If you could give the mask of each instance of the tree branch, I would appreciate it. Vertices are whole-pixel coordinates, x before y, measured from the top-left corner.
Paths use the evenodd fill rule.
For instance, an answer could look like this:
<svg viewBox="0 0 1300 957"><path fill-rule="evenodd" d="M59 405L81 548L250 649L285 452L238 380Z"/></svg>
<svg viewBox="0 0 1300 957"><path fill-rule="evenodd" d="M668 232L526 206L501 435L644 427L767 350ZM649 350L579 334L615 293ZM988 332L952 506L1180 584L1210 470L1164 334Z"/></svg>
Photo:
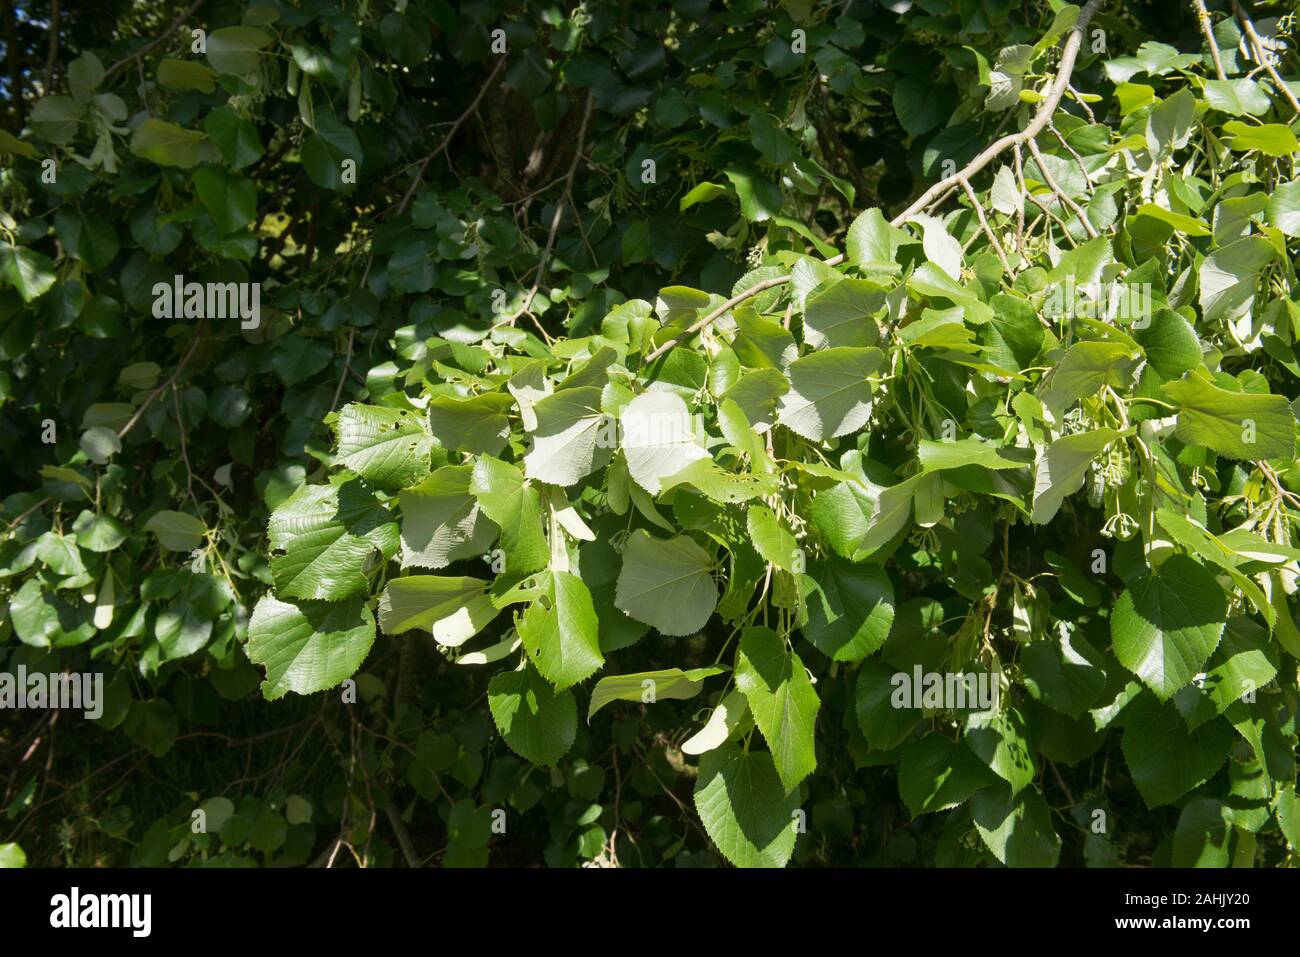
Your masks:
<svg viewBox="0 0 1300 957"><path fill-rule="evenodd" d="M1296 114L1300 116L1300 102L1280 76L1271 62L1260 38L1250 17L1240 6L1236 0L1232 0L1232 7L1241 24L1248 38L1259 63L1268 73L1275 85L1291 106Z"/></svg>
<svg viewBox="0 0 1300 957"><path fill-rule="evenodd" d="M1193 5L1195 9L1200 27L1208 45L1214 65L1217 77L1220 81L1227 80L1223 67L1219 48L1213 33L1208 11L1203 0L1193 0Z"/></svg>
<svg viewBox="0 0 1300 957"><path fill-rule="evenodd" d="M892 226L899 226L974 175L1007 149L1030 143L1045 128L1055 112L1069 83L1088 24L1103 0L1090 0L1082 9L1064 43L1057 73L1048 93L1027 126L1017 133L1005 135L987 147L962 169L932 185L906 209L890 221ZM696 334L736 305L769 288L789 282L792 276L788 274L762 281L742 291L695 323L683 333L668 340L650 352L642 362L649 364L682 341ZM843 253L823 261L829 266L838 265L846 259ZM1081 220L1091 236L1097 235L1085 216Z"/></svg>

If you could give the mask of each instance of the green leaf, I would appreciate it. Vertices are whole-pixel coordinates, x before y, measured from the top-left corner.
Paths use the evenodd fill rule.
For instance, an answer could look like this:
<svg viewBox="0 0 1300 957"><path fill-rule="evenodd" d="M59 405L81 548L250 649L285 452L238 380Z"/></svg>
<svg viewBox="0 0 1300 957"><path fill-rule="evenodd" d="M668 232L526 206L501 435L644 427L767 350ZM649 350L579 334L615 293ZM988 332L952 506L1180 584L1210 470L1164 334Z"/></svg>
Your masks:
<svg viewBox="0 0 1300 957"><path fill-rule="evenodd" d="M1153 573L1137 580L1121 595L1111 615L1111 629L1114 651L1121 664L1137 675L1163 703L1199 673L1218 643L1226 621L1226 599L1214 575L1192 559L1182 555L1172 555Z"/></svg>
<svg viewBox="0 0 1300 957"><path fill-rule="evenodd" d="M1077 491L1082 485L1089 467L1095 458L1121 434L1111 429L1097 429L1092 431L1063 436L1038 452L1031 520L1038 524L1047 524L1055 516L1065 498Z"/></svg>
<svg viewBox="0 0 1300 957"><path fill-rule="evenodd" d="M459 560L484 554L499 531L483 513L479 503L469 490L473 468L464 465L443 467L435 471L422 483L398 493L402 516L401 531L402 565L439 569Z"/></svg>
<svg viewBox="0 0 1300 957"><path fill-rule="evenodd" d="M1129 346L1119 342L1083 341L1072 346L1056 366L1041 397L1044 405L1051 409L1058 417L1079 399L1095 395L1103 386L1122 387L1136 362Z"/></svg>
<svg viewBox="0 0 1300 957"><path fill-rule="evenodd" d="M1270 222L1288 237L1300 237L1300 178L1277 186L1270 195L1268 209Z"/></svg>
<svg viewBox="0 0 1300 957"><path fill-rule="evenodd" d="M249 622L246 650L250 660L265 667L266 677L261 687L264 697L272 701L290 691L304 695L334 687L357 671L367 656L375 636L374 618L361 596L340 602L307 601L298 603L284 602L271 594L259 599Z"/></svg>
<svg viewBox="0 0 1300 957"><path fill-rule="evenodd" d="M1220 642L1206 667L1204 678L1199 678L1176 693L1173 699L1189 728L1194 729L1213 717L1223 713L1236 702L1266 686L1278 673L1277 656L1267 630L1253 619L1236 617L1229 619Z"/></svg>
<svg viewBox="0 0 1300 957"><path fill-rule="evenodd" d="M921 720L923 712L920 707L899 707L894 699L898 672L890 665L878 660L863 662L859 669L855 689L855 712L862 734L872 749L889 750L903 743Z"/></svg>
<svg viewBox="0 0 1300 957"><path fill-rule="evenodd" d="M0 130L0 154L9 154L21 156L30 159L37 159L40 155L39 151L29 143L19 139L7 131Z"/></svg>
<svg viewBox="0 0 1300 957"><path fill-rule="evenodd" d="M907 234L889 224L879 209L873 207L859 214L850 226L845 238L847 259L866 276L887 276L901 271L895 259L897 251L902 243L907 241Z"/></svg>
<svg viewBox="0 0 1300 957"><path fill-rule="evenodd" d="M779 490L779 484L775 476L770 474L732 473L716 465L711 458L699 459L678 473L662 480L661 492L683 484L689 485L713 501L720 503L738 503L771 496ZM634 498L640 489L632 488Z"/></svg>
<svg viewBox="0 0 1300 957"><path fill-rule="evenodd" d="M1167 224L1179 232L1192 236L1205 236L1210 235L1211 231L1202 221L1193 217L1174 212L1152 203L1147 203L1138 208L1136 215L1142 217L1150 217Z"/></svg>
<svg viewBox="0 0 1300 957"><path fill-rule="evenodd" d="M818 526L839 555L857 562L884 547L905 528L912 515L913 496L924 475L918 474L889 487L864 484L858 481L845 481L819 493L814 500L813 516Z"/></svg>
<svg viewBox="0 0 1300 957"><path fill-rule="evenodd" d="M1053 826L1051 809L1037 788L1030 788L1017 792L1003 785L983 789L971 797L971 813L977 830L988 849L1007 867L1055 867L1059 863L1061 840Z"/></svg>
<svg viewBox="0 0 1300 957"><path fill-rule="evenodd" d="M1229 135L1229 144L1232 149L1240 151L1257 150L1269 156L1278 157L1290 156L1300 152L1300 141L1289 127L1280 123L1254 124L1234 120L1223 124L1223 132Z"/></svg>
<svg viewBox="0 0 1300 957"><path fill-rule="evenodd" d="M725 393L725 399L733 401L757 432L765 432L775 423L777 402L789 388L789 382L780 370L773 368L764 368L743 373L733 386Z"/></svg>
<svg viewBox="0 0 1300 957"><path fill-rule="evenodd" d="M41 535L36 544L36 557L44 565L58 575L67 576L76 576L84 574L85 570L75 538L71 536L65 536L52 531Z"/></svg>
<svg viewBox="0 0 1300 957"><path fill-rule="evenodd" d="M25 867L27 862L26 854L18 843L9 842L0 845L0 869L16 869Z"/></svg>
<svg viewBox="0 0 1300 957"><path fill-rule="evenodd" d="M1274 805L1275 815L1281 830L1292 849L1300 847L1300 794L1294 784L1289 784L1278 790Z"/></svg>
<svg viewBox="0 0 1300 957"><path fill-rule="evenodd" d="M1104 659L1078 631L1062 626L1058 638L1031 642L1022 648L1021 659L1025 687L1038 702L1075 719L1097 702L1106 686L1107 678L1103 667Z"/></svg>
<svg viewBox="0 0 1300 957"><path fill-rule="evenodd" d="M706 625L718 603L718 589L711 576L713 561L707 552L685 534L665 540L653 537L643 530L636 530L626 539L614 602L618 609L670 636L682 636L695 633Z"/></svg>
<svg viewBox="0 0 1300 957"><path fill-rule="evenodd" d="M1160 309L1153 315L1149 325L1141 329L1134 328L1133 336L1142 347L1152 368L1166 379L1176 379L1188 371L1200 365L1202 360L1201 346L1194 329L1180 314L1168 309Z"/></svg>
<svg viewBox="0 0 1300 957"><path fill-rule="evenodd" d="M736 661L735 678L736 688L745 696L755 720L767 743L784 790L790 792L816 768L815 725L820 702L799 655L787 650L784 639L768 628L750 627L742 633Z"/></svg>
<svg viewBox="0 0 1300 957"><path fill-rule="evenodd" d="M17 290L25 302L29 302L44 294L54 285L56 278L53 262L45 255L25 247L0 243L0 280Z"/></svg>
<svg viewBox="0 0 1300 957"><path fill-rule="evenodd" d="M1205 782L1223 765L1234 740L1232 728L1223 718L1217 718L1190 732L1173 703L1162 704L1153 697L1144 694L1133 701L1125 710L1125 724L1121 742L1125 760L1135 783L1148 808L1171 803L1193 788Z"/></svg>
<svg viewBox="0 0 1300 957"><path fill-rule="evenodd" d="M598 639L598 621L590 593L581 579L566 571L552 571L539 596L534 599L518 623L519 635L534 667L561 691L593 675L604 662Z"/></svg>
<svg viewBox="0 0 1300 957"><path fill-rule="evenodd" d="M1189 800L1183 807L1173 837L1171 861L1174 867L1208 867L1223 868L1229 866L1231 860L1230 847L1233 829L1226 819L1231 810L1218 798L1199 797Z"/></svg>
<svg viewBox="0 0 1300 957"><path fill-rule="evenodd" d="M706 667L687 670L676 668L605 677L600 679L593 688L588 710L588 722L602 708L617 700L652 703L662 699L686 700L695 697L702 688L705 679L726 672L723 667Z"/></svg>
<svg viewBox="0 0 1300 957"><path fill-rule="evenodd" d="M397 635L409 630L429 629L438 634L452 627L456 618L477 623L479 629L487 623L482 616L495 617L498 611L489 599L485 608L479 599L486 597L487 582L479 578L450 576L412 575L389 580L380 596L378 607L379 625L385 634ZM440 639L440 644L451 644Z"/></svg>
<svg viewBox="0 0 1300 957"><path fill-rule="evenodd" d="M693 206L715 200L729 194L728 188L712 182L701 182L686 193L679 202L679 212L684 212Z"/></svg>
<svg viewBox="0 0 1300 957"><path fill-rule="evenodd" d="M849 434L862 428L870 417L872 406L872 389L868 378L883 368L886 360L883 352L875 348L836 347L813 353L796 360L789 367L790 391L780 397L779 422L804 438L820 441Z"/></svg>
<svg viewBox="0 0 1300 957"><path fill-rule="evenodd" d="M913 136L919 136L939 127L949 120L952 112L953 99L951 87L937 85L933 76L910 75L901 77L894 85L892 95L894 109L900 124L907 133Z"/></svg>
<svg viewBox="0 0 1300 957"><path fill-rule="evenodd" d="M171 510L163 510L154 514L144 525L144 530L153 533L164 549L180 552L190 552L201 545L207 533L207 528L203 522L191 515Z"/></svg>
<svg viewBox="0 0 1300 957"><path fill-rule="evenodd" d="M1146 129L1146 138L1150 153L1159 160L1169 156L1176 150L1184 147L1190 138L1196 107L1196 98L1190 89L1185 87L1158 103L1150 112Z"/></svg>
<svg viewBox="0 0 1300 957"><path fill-rule="evenodd" d="M332 462L352 470L368 482L382 488L405 488L421 481L430 474L431 454L434 443L419 416L405 410L352 403L340 410L334 429L337 451Z"/></svg>
<svg viewBox="0 0 1300 957"><path fill-rule="evenodd" d="M1017 793L1035 779L1035 765L1027 739L1028 727L1022 713L1014 706L997 712L977 711L968 713L965 719L963 739L970 748L992 771L1009 784L1013 793ZM999 680L994 674L990 679Z"/></svg>
<svg viewBox="0 0 1300 957"><path fill-rule="evenodd" d="M124 542L128 535L128 530L122 522L109 515L83 511L72 525L79 546L92 552L103 553L114 550Z"/></svg>
<svg viewBox="0 0 1300 957"><path fill-rule="evenodd" d="M277 375L286 385L291 386L308 379L326 367L333 358L333 353L329 345L319 339L311 339L295 334L290 334L282 337L275 349L272 359L272 365Z"/></svg>
<svg viewBox="0 0 1300 957"><path fill-rule="evenodd" d="M257 213L257 192L253 180L230 172L221 166L205 165L192 176L195 188L201 201L223 234L236 231L253 221Z"/></svg>
<svg viewBox="0 0 1300 957"><path fill-rule="evenodd" d="M175 124L150 118L137 127L131 138L130 149L132 154L160 165L191 169L205 160L209 154L210 147L206 142L202 133L185 129Z"/></svg>
<svg viewBox="0 0 1300 957"><path fill-rule="evenodd" d="M334 191L352 191L356 186L343 181L343 163L348 160L355 163L359 175L365 158L360 141L352 129L327 112L317 114L315 131L304 139L301 153L303 165L309 177L317 186ZM425 255L417 243L403 248L414 253L417 257ZM395 275L391 280L398 289ZM389 272L396 272L390 263ZM417 291L409 288L405 291Z"/></svg>
<svg viewBox="0 0 1300 957"><path fill-rule="evenodd" d="M726 168L725 173L735 189L740 201L742 215L750 222L761 222L772 218L780 213L784 200L779 186L767 178L755 167L749 164L743 164Z"/></svg>
<svg viewBox="0 0 1300 957"><path fill-rule="evenodd" d="M1295 416L1285 396L1227 391L1194 373L1185 379L1163 385L1164 395L1181 405L1174 436L1186 444L1203 446L1221 455L1240 460L1288 459L1295 455Z"/></svg>
<svg viewBox="0 0 1300 957"><path fill-rule="evenodd" d="M709 458L709 454L697 439L690 411L683 399L674 393L665 391L651 391L638 396L628 403L620 418L621 446L630 474L634 481L652 495L660 494L663 480L680 472L695 462Z"/></svg>
<svg viewBox="0 0 1300 957"><path fill-rule="evenodd" d="M506 446L509 436L509 428L506 411L514 406L512 396L498 393L489 393L472 397L436 396L430 399L428 407L429 427L433 436L444 448L475 454L498 455Z"/></svg>
<svg viewBox="0 0 1300 957"><path fill-rule="evenodd" d="M273 36L257 28L248 26L230 26L214 30L208 34L206 45L206 56L212 67L222 74L248 75L257 69L261 51L272 42Z"/></svg>
<svg viewBox="0 0 1300 957"><path fill-rule="evenodd" d="M86 115L86 107L69 96L42 96L34 105L30 115L33 133L39 138L48 142L61 145L70 142L76 135L78 127Z"/></svg>
<svg viewBox="0 0 1300 957"><path fill-rule="evenodd" d="M938 733L931 733L925 737L911 742L904 749L898 771L899 794L913 817L958 806L981 789L998 783L999 779L966 745Z"/></svg>
<svg viewBox="0 0 1300 957"><path fill-rule="evenodd" d="M216 74L213 70L201 63L170 58L164 58L157 67L156 75L159 85L170 90L194 90L204 93L211 93L215 88L215 80Z"/></svg>
<svg viewBox="0 0 1300 957"><path fill-rule="evenodd" d="M803 637L834 661L857 662L878 650L888 637L895 615L894 588L886 571L879 565L849 562L832 555L809 566L807 574L799 576L799 584L809 619L802 629Z"/></svg>
<svg viewBox="0 0 1300 957"><path fill-rule="evenodd" d="M89 459L99 465L104 465L115 455L121 451L121 441L115 432L102 426L96 426L83 433L79 441L79 446Z"/></svg>
<svg viewBox="0 0 1300 957"><path fill-rule="evenodd" d="M366 573L375 554L386 561L396 552L399 542L398 529L387 510L359 480L351 480L341 485L303 485L270 514L268 533L271 549L285 553L271 558L270 565L277 592L283 597L337 601L368 589Z"/></svg>
<svg viewBox="0 0 1300 957"><path fill-rule="evenodd" d="M210 111L204 118L204 130L223 158L234 169L239 170L251 165L263 156L265 152L256 127L228 106Z"/></svg>
<svg viewBox="0 0 1300 957"><path fill-rule="evenodd" d="M695 807L707 834L727 860L738 868L783 868L793 853L796 837L794 816L799 807L799 794L784 789L770 754L762 752L747 752L731 745L724 745L702 755L694 792Z"/></svg>
<svg viewBox="0 0 1300 957"><path fill-rule="evenodd" d="M103 270L113 261L119 250L120 244L113 226L103 219L77 211L60 210L55 217L56 230L68 251L94 270Z"/></svg>
<svg viewBox="0 0 1300 957"><path fill-rule="evenodd" d="M1205 322L1231 321L1250 311L1254 300L1257 276L1262 269L1271 262L1275 254L1273 247L1265 238L1250 236L1236 241L1217 250L1205 258L1199 269L1199 302Z"/></svg>
<svg viewBox="0 0 1300 957"><path fill-rule="evenodd" d="M168 660L180 658L196 653L207 645L212 633L214 623L212 618L204 614L204 610L189 600L187 594L176 598L160 611L155 622L154 635L161 650L161 660Z"/></svg>
<svg viewBox="0 0 1300 957"><path fill-rule="evenodd" d="M525 473L529 478L555 485L570 486L607 464L612 454L612 444L606 434L609 430L608 419L601 410L600 389L593 387L578 387L560 390L536 403L537 428L532 433L532 446L525 456Z"/></svg>
<svg viewBox="0 0 1300 957"><path fill-rule="evenodd" d="M505 553L505 572L512 574L529 574L545 567L549 559L548 545L544 534L540 492L526 481L518 466L484 455L475 463L468 488L485 515L501 528L500 544Z"/></svg>
<svg viewBox="0 0 1300 957"><path fill-rule="evenodd" d="M873 317L885 304L885 289L877 284L866 279L844 279L810 296L805 303L804 320L804 337L807 344L814 349L842 346L849 347L873 347L879 339L879 332Z"/></svg>
<svg viewBox="0 0 1300 957"><path fill-rule="evenodd" d="M731 737L749 716L748 704L740 692L734 690L729 692L720 700L703 727L690 738L682 743L681 748L683 754L696 755L704 754L721 746Z"/></svg>
<svg viewBox="0 0 1300 957"><path fill-rule="evenodd" d="M747 529L752 545L764 561L771 563L788 572L795 572L796 554L800 550L796 539L785 527L770 508L762 505L753 505L746 512Z"/></svg>
<svg viewBox="0 0 1300 957"><path fill-rule="evenodd" d="M1032 464L1035 458L1031 449L999 445L976 436L950 441L920 440L918 447L918 457L925 472L961 468L972 465L995 470L1022 468Z"/></svg>
<svg viewBox="0 0 1300 957"><path fill-rule="evenodd" d="M989 321L979 328L979 341L985 354L994 365L1017 373L1032 365L1042 348L1044 337L1044 329L1033 306L1021 299L999 292L989 301L994 313Z"/></svg>
<svg viewBox="0 0 1300 957"><path fill-rule="evenodd" d="M539 766L554 766L569 750L575 738L577 726L577 705L572 691L556 691L530 666L522 670L496 674L490 681L488 687L488 703L495 725L509 747L524 759Z"/></svg>

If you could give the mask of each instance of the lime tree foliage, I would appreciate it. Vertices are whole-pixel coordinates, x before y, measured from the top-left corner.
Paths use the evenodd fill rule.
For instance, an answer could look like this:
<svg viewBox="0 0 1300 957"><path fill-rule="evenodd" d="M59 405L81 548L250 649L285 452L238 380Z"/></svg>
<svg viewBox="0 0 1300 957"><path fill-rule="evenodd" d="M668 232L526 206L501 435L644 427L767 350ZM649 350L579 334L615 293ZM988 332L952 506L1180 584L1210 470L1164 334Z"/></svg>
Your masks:
<svg viewBox="0 0 1300 957"><path fill-rule="evenodd" d="M7 127L0 135L0 446L3 669L105 673L103 715L15 710L1 722L0 861L85 864L550 865L1295 865L1300 836L1296 772L1300 471L1297 467L1300 25L1284 5L869 2L244 3L203 0L86 17L28 5L7 42Z"/></svg>

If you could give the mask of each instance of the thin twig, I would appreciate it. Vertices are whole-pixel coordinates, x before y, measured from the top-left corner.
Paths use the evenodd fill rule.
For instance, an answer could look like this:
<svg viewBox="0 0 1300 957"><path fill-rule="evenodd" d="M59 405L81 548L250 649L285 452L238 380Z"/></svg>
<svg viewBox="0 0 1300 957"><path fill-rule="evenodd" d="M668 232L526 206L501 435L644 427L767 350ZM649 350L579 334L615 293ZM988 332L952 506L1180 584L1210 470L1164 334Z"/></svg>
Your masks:
<svg viewBox="0 0 1300 957"><path fill-rule="evenodd" d="M136 424L144 412L155 399L174 383L203 339L202 330L200 330L192 344L182 358L176 369L169 379L156 388L135 411L128 421L116 435L121 440Z"/></svg>
<svg viewBox="0 0 1300 957"><path fill-rule="evenodd" d="M28 515L42 507L51 501L52 497L47 496L26 509L21 513L11 522L7 523L7 531L17 527Z"/></svg>
<svg viewBox="0 0 1300 957"><path fill-rule="evenodd" d="M680 341L697 333L734 307L766 289L789 282L791 275L784 275L761 281L737 294L703 317L679 336L662 344L645 357L644 364L649 364ZM826 262L833 264L843 261L844 257L840 255Z"/></svg>
<svg viewBox="0 0 1300 957"><path fill-rule="evenodd" d="M193 472L187 451L186 429L179 397L179 392L173 380L172 392L176 414L181 455L187 474L187 493L197 512L201 512L201 507L193 492Z"/></svg>
<svg viewBox="0 0 1300 957"><path fill-rule="evenodd" d="M351 366L355 334L356 329L353 326L349 331L349 335L343 372L340 376L330 407L331 412L336 408L340 397L343 386Z"/></svg>
<svg viewBox="0 0 1300 957"><path fill-rule="evenodd" d="M1083 95L1071 85L1067 84L1067 91L1071 94L1075 101L1086 114L1090 123L1096 124L1096 118L1091 108L1083 97Z"/></svg>
<svg viewBox="0 0 1300 957"><path fill-rule="evenodd" d="M990 226L984 210L968 180L963 178L960 182L977 215L981 227L985 235L998 257L1006 275L1011 276L1013 272L1003 248Z"/></svg>
<svg viewBox="0 0 1300 957"><path fill-rule="evenodd" d="M1022 150L1018 143L1014 150L1014 170L1019 192L1017 208L1017 227L1016 238L1017 250L1023 257L1024 251L1025 219L1024 210L1026 198L1028 192L1025 182L1023 173Z"/></svg>
<svg viewBox="0 0 1300 957"><path fill-rule="evenodd" d="M56 68L60 41L61 17L60 0L51 0L50 25L49 29L50 33L44 83L46 95L51 91Z"/></svg>
<svg viewBox="0 0 1300 957"><path fill-rule="evenodd" d="M594 94L589 92L586 101L584 113L573 158L564 181L564 191L555 206L545 246L539 260L536 277L520 308L503 323L512 327L521 315L529 314L534 299L545 276L545 272L557 237L561 220L566 206L572 204L572 187L578 166L583 156L586 136L594 100Z"/></svg>
<svg viewBox="0 0 1300 957"><path fill-rule="evenodd" d="M480 102L505 64L505 56L500 58L466 110L457 118L439 144L421 161L411 182L399 205L397 213L401 216L421 181L427 166L437 155L445 150L460 127L476 110Z"/></svg>
<svg viewBox="0 0 1300 957"><path fill-rule="evenodd" d="M404 858L410 868L419 868L420 864L409 835L402 819L390 797L386 806L386 813L395 835Z"/></svg>
<svg viewBox="0 0 1300 957"><path fill-rule="evenodd" d="M1099 234L1095 228L1087 218L1085 211L1070 197L1063 191L1048 168L1043 156L1035 141L1031 139L1026 144L1037 163L1044 180L1048 186L1063 204L1071 210L1079 220L1090 239L1097 238Z"/></svg>
<svg viewBox="0 0 1300 957"><path fill-rule="evenodd" d="M1061 145L1071 156L1074 159L1084 178L1085 185L1089 192L1093 192L1093 186L1091 180L1091 175L1081 156L1068 142L1053 123L1049 123L1049 129L1054 135Z"/></svg>

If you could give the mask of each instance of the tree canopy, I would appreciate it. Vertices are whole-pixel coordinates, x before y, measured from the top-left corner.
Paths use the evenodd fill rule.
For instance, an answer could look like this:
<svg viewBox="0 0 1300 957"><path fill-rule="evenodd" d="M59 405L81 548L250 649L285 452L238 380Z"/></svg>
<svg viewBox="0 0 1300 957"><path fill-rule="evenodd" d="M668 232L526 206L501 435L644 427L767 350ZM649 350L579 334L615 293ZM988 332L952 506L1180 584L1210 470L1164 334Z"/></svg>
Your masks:
<svg viewBox="0 0 1300 957"><path fill-rule="evenodd" d="M431 0L209 0L84 6L11 0L4 6L0 205L0 671L104 675L100 715L0 701L0 863L355 866L1070 865L1295 866L1300 840L1296 771L1300 469L1297 465L1300 25L1288 4L971 0L586 0L582 4Z"/></svg>

